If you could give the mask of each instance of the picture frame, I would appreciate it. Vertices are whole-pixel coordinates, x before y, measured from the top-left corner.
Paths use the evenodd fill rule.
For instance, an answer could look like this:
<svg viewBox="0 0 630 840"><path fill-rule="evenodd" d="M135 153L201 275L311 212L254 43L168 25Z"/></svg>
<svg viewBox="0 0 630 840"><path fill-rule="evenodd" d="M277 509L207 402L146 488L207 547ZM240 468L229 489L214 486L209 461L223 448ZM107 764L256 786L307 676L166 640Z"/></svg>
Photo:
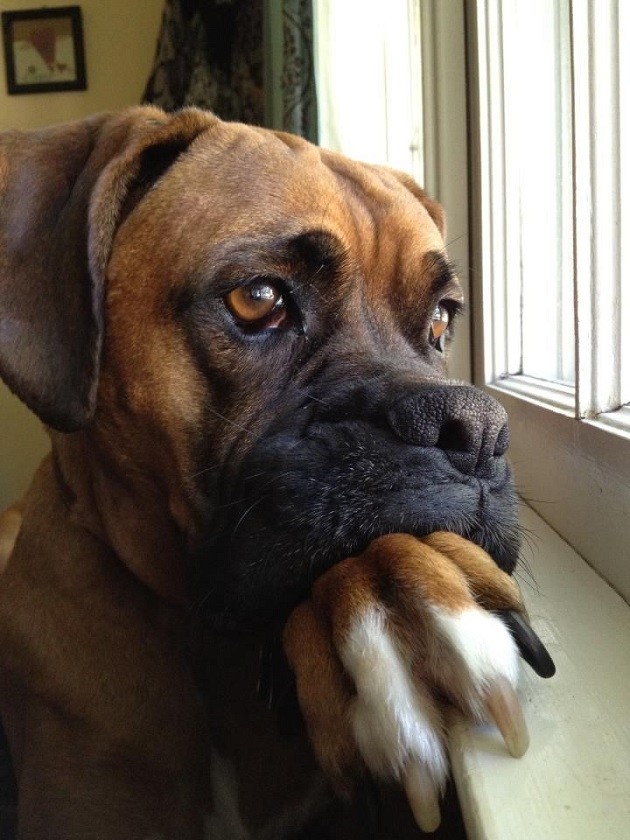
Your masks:
<svg viewBox="0 0 630 840"><path fill-rule="evenodd" d="M2 12L2 25L8 93L12 95L61 91L83 90L87 88L81 9L78 5Z"/></svg>

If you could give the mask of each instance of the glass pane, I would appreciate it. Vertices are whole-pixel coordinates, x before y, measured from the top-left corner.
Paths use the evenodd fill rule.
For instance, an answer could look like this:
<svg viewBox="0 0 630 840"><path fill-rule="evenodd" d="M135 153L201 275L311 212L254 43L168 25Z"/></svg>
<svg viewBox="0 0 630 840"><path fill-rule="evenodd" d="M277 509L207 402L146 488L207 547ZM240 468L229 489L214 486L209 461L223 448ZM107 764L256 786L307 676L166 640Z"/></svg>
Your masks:
<svg viewBox="0 0 630 840"><path fill-rule="evenodd" d="M571 120L571 84L569 0L506 0L502 5L505 135L505 179L510 188L506 222L511 258L507 263L521 278L507 278L511 295L520 288L520 325L510 323L509 328L522 328L521 373L547 380L571 383L575 382L573 267L573 204Z"/></svg>

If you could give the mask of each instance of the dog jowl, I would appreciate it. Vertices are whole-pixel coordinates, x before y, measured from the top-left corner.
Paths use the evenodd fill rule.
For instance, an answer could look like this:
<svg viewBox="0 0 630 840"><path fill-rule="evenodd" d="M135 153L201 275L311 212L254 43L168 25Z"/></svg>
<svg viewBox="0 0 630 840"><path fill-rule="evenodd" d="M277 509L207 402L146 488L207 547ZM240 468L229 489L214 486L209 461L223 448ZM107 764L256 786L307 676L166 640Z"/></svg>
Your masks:
<svg viewBox="0 0 630 840"><path fill-rule="evenodd" d="M198 722L188 672L147 605L192 606L217 629L246 628L285 617L324 573L384 535L451 532L481 546L503 570L512 571L519 551L515 496L505 455L508 439L505 413L491 398L467 384L448 381L445 360L463 295L445 250L443 212L409 177L385 168L358 164L287 135L225 122L193 109L169 116L153 108L138 108L36 133L0 135L0 372L9 386L48 426L53 446L22 506L23 525L0 592L1 667L16 683L8 700L0 697L5 728L29 790L51 789L49 807L40 809L41 820L49 820L60 798L46 769L22 759L22 710L27 707L41 739L51 732L51 746L34 745L33 755L48 755L73 739L57 734L81 719L82 732L98 731L104 755L142 752L186 793L178 804L147 795L134 817L150 828L198 813ZM122 760L103 787L104 799L146 794ZM107 703L121 703L113 732L111 705L104 709L86 687L117 684ZM85 652L80 666L58 667L68 649ZM67 786L80 789L90 774L76 771ZM64 711L52 728L41 708ZM63 817L81 826L79 810L68 806Z"/></svg>

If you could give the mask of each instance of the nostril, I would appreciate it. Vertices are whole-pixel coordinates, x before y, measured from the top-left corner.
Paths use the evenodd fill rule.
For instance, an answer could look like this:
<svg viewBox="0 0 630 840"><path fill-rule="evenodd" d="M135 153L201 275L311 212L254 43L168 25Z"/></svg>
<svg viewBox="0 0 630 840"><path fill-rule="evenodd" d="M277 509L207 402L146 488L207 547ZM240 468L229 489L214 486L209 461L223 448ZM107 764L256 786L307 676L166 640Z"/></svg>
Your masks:
<svg viewBox="0 0 630 840"><path fill-rule="evenodd" d="M509 445L509 430L507 424L504 424L497 435L493 455L497 457L503 456L507 450Z"/></svg>
<svg viewBox="0 0 630 840"><path fill-rule="evenodd" d="M454 419L444 422L441 426L438 438L436 443L436 447L444 451L451 452L470 452L470 443L469 436L466 432L466 426L461 420Z"/></svg>
<svg viewBox="0 0 630 840"><path fill-rule="evenodd" d="M509 439L506 412L495 400L471 386L427 384L417 388L414 392L405 394L387 408L387 419L390 427L400 440L415 446L434 447L445 454L453 466L463 474L490 477L498 467L498 460L507 450Z"/></svg>

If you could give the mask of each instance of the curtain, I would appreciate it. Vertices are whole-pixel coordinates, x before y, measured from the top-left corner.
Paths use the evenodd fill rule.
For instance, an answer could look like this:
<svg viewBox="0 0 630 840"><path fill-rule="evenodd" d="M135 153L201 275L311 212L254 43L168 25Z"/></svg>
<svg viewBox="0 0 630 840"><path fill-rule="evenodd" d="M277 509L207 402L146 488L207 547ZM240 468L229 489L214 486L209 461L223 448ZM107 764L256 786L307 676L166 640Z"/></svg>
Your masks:
<svg viewBox="0 0 630 840"><path fill-rule="evenodd" d="M263 9L262 0L166 0L153 68L143 96L143 102L156 104L169 111L192 104L213 111L223 119L261 124L264 116L263 79L263 48L262 39Z"/></svg>
<svg viewBox="0 0 630 840"><path fill-rule="evenodd" d="M297 133L317 141L317 114L314 77L312 0L166 0L153 68L142 99L171 111L189 104L211 110L224 119L264 125Z"/></svg>
<svg viewBox="0 0 630 840"><path fill-rule="evenodd" d="M268 0L265 4L265 34L266 124L271 127L298 134L314 142L318 142L318 124L314 58L313 9L312 0Z"/></svg>

